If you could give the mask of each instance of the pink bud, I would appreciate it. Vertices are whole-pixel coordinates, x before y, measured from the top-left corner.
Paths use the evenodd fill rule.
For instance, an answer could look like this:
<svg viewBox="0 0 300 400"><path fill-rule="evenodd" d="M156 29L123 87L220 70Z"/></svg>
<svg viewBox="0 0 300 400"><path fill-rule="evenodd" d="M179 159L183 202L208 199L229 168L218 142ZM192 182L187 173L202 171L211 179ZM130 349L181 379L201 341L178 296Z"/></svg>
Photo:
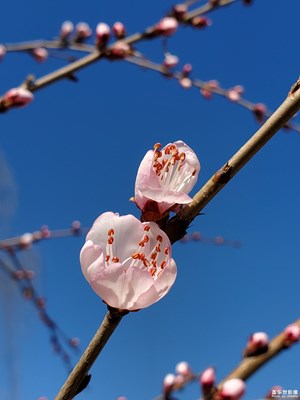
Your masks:
<svg viewBox="0 0 300 400"><path fill-rule="evenodd" d="M69 341L70 346L77 348L78 347L80 343L80 339L78 338L71 338Z"/></svg>
<svg viewBox="0 0 300 400"><path fill-rule="evenodd" d="M211 368L207 368L201 375L200 378L200 382L202 389L203 394L209 393L213 387L216 379L215 374L214 368L210 367Z"/></svg>
<svg viewBox="0 0 300 400"><path fill-rule="evenodd" d="M61 27L60 34L61 38L65 38L69 36L73 31L74 30L74 26L72 22L70 21L64 21Z"/></svg>
<svg viewBox="0 0 300 400"><path fill-rule="evenodd" d="M269 340L268 336L266 333L262 332L257 332L252 334L249 338L244 351L244 356L247 357L256 355L264 353L268 350Z"/></svg>
<svg viewBox="0 0 300 400"><path fill-rule="evenodd" d="M192 65L190 64L185 64L182 69L182 73L186 76L188 76L192 71Z"/></svg>
<svg viewBox="0 0 300 400"><path fill-rule="evenodd" d="M110 27L105 23L99 23L96 28L97 46L102 46L106 45L110 37Z"/></svg>
<svg viewBox="0 0 300 400"><path fill-rule="evenodd" d="M200 232L198 231L194 231L196 232L192 232L191 235L190 234L192 240L197 241L201 240L202 238L202 236Z"/></svg>
<svg viewBox="0 0 300 400"><path fill-rule="evenodd" d="M127 398L123 396L119 397L115 400L127 400Z"/></svg>
<svg viewBox="0 0 300 400"><path fill-rule="evenodd" d="M124 24L118 21L116 22L115 22L112 28L113 32L116 37L116 38L120 39L124 38L126 34L126 30Z"/></svg>
<svg viewBox="0 0 300 400"><path fill-rule="evenodd" d="M176 373L178 374L186 377L191 375L192 373L191 369L188 363L184 361L183 361L179 363L178 363L175 368Z"/></svg>
<svg viewBox="0 0 300 400"><path fill-rule="evenodd" d="M175 55L173 55L169 53L167 53L166 55L165 53L165 58L163 62L163 65L167 68L173 68L177 66L179 62L179 58Z"/></svg>
<svg viewBox="0 0 300 400"><path fill-rule="evenodd" d="M121 41L116 42L111 48L109 54L110 57L116 59L120 59L124 58L130 54L131 50L130 46L126 42L121 40Z"/></svg>
<svg viewBox="0 0 300 400"><path fill-rule="evenodd" d="M226 95L228 99L235 102L240 100L242 93L243 95L244 89L241 85L238 85L232 88L227 91Z"/></svg>
<svg viewBox="0 0 300 400"><path fill-rule="evenodd" d="M0 61L5 57L7 50L5 46L1 44L0 45Z"/></svg>
<svg viewBox="0 0 300 400"><path fill-rule="evenodd" d="M244 382L240 379L236 378L226 381L223 385L220 394L221 398L225 400L238 400L242 397L245 392L246 386Z"/></svg>
<svg viewBox="0 0 300 400"><path fill-rule="evenodd" d="M76 26L77 41L78 40L83 40L88 38L91 36L92 32L90 27L87 23L83 22L79 22Z"/></svg>
<svg viewBox="0 0 300 400"><path fill-rule="evenodd" d="M174 386L175 382L176 382L176 378L174 374L169 373L169 374L166 375L163 381L163 387L164 393L167 393L171 391Z"/></svg>
<svg viewBox="0 0 300 400"><path fill-rule="evenodd" d="M204 16L195 16L191 21L192 26L196 28L204 28L212 25L212 21L206 17Z"/></svg>
<svg viewBox="0 0 300 400"><path fill-rule="evenodd" d="M32 280L35 276L35 272L32 270L24 270L25 278L25 279Z"/></svg>
<svg viewBox="0 0 300 400"><path fill-rule="evenodd" d="M32 93L28 90L23 88L12 88L3 96L3 100L2 101L6 108L7 107L21 107L25 106L30 103L33 99L34 97Z"/></svg>
<svg viewBox="0 0 300 400"><path fill-rule="evenodd" d="M51 236L51 232L48 226L47 225L43 225L40 230L41 234L42 234L42 238L49 238Z"/></svg>
<svg viewBox="0 0 300 400"><path fill-rule="evenodd" d="M156 32L159 33L164 36L169 36L173 35L176 31L178 27L178 21L173 17L165 17L159 21L156 25Z"/></svg>
<svg viewBox="0 0 300 400"><path fill-rule="evenodd" d="M25 233L20 237L19 244L22 249L26 249L30 248L33 242L33 235L30 233Z"/></svg>
<svg viewBox="0 0 300 400"><path fill-rule="evenodd" d="M32 50L32 53L36 61L41 63L46 61L48 57L48 50L44 48L40 47L42 48L36 48Z"/></svg>
<svg viewBox="0 0 300 400"><path fill-rule="evenodd" d="M216 236L214 240L215 244L218 245L223 245L225 241L223 237L221 236Z"/></svg>
<svg viewBox="0 0 300 400"><path fill-rule="evenodd" d="M218 81L214 80L210 80L212 81L208 81L203 88L200 89L200 92L204 98L209 99L212 97L212 91L219 88L219 84Z"/></svg>
<svg viewBox="0 0 300 400"><path fill-rule="evenodd" d="M267 110L266 107L263 103L257 103L253 108L253 112L258 122L261 123L264 121L265 115Z"/></svg>
<svg viewBox="0 0 300 400"><path fill-rule="evenodd" d="M179 80L179 84L185 89L188 89L192 87L192 83L191 79L187 77L184 77Z"/></svg>
<svg viewBox="0 0 300 400"><path fill-rule="evenodd" d="M284 331L284 340L287 346L288 345L289 345L298 341L299 341L300 337L300 328L298 325L294 324L291 324L287 326Z"/></svg>
<svg viewBox="0 0 300 400"><path fill-rule="evenodd" d="M81 225L80 221L76 220L72 222L71 228L73 233L76 234L80 231Z"/></svg>
<svg viewBox="0 0 300 400"><path fill-rule="evenodd" d="M188 8L186 4L178 4L173 7L173 13L176 19L183 20L188 10Z"/></svg>

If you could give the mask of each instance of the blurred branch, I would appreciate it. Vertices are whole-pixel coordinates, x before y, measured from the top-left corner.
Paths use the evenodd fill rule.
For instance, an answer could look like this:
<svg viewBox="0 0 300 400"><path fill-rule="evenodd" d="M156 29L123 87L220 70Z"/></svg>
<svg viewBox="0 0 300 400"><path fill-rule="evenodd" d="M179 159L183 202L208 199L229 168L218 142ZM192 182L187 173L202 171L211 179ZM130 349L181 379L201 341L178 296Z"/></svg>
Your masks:
<svg viewBox="0 0 300 400"><path fill-rule="evenodd" d="M20 88L25 88L32 92L39 90L59 80L74 76L74 73L99 60L111 51L114 46L121 42L131 45L140 41L156 38L163 35L157 32L156 24L147 28L142 32L133 34L115 42L111 45L103 49L99 49L96 47L85 47L85 50L89 51L91 53L67 65L36 80L26 80L22 85L21 83ZM185 14L185 18L178 18L178 22L181 23L186 24L194 18L208 12L230 4L239 0L222 0L214 4L215 2L208 1L206 5ZM7 46L7 50L12 51L28 51L37 47L37 44L42 44L47 48L63 48L62 42L56 41L40 41L36 42L31 42L32 46L31 48L28 43L23 45L20 43L16 45L10 44ZM75 46L74 50L83 50L84 48L81 44L70 43L70 46ZM3 102L3 97L0 98L0 103ZM7 110L2 107L2 112Z"/></svg>
<svg viewBox="0 0 300 400"><path fill-rule="evenodd" d="M252 375L260 368L270 360L282 351L290 347L287 345L285 333L284 331L270 341L268 351L262 354L255 356L248 357L244 358L236 368L223 380L219 383L218 388L220 388L224 382L230 379L237 378L244 380L248 379ZM291 324L300 326L300 318Z"/></svg>
<svg viewBox="0 0 300 400"><path fill-rule="evenodd" d="M90 379L88 372L101 352L108 340L120 322L124 315L128 314L128 311L114 309L109 307L109 311L108 311L96 333L79 361L71 373L56 397L55 400L68 400L72 399L86 387Z"/></svg>
<svg viewBox="0 0 300 400"><path fill-rule="evenodd" d="M254 156L293 116L300 108L300 79L292 87L287 97L279 107L261 127L231 158L225 165L212 176L194 197L192 202L182 208L180 212L168 222L166 232L173 243L183 237L186 229L192 221L201 211L216 195L219 191L223 189L226 185L237 173L241 169L251 160Z"/></svg>
<svg viewBox="0 0 300 400"><path fill-rule="evenodd" d="M266 110L259 109L258 106L265 106L261 103L254 103L246 99L237 93L236 94L236 98L231 98L231 93L235 91L235 87L227 89L220 87L217 81L203 81L199 79L194 79L188 78L191 86L192 86L201 90L199 91L204 93L204 97L210 99L210 95L215 94L235 103L252 112L258 121L262 123L264 118L270 117L272 113ZM143 57L135 51L134 57L128 57L124 60L143 68L158 72L160 73L169 79L174 79L180 82L184 77L183 71L173 71L161 64L155 63ZM284 124L282 128L295 130L296 132L300 132L300 125L288 122L288 124Z"/></svg>

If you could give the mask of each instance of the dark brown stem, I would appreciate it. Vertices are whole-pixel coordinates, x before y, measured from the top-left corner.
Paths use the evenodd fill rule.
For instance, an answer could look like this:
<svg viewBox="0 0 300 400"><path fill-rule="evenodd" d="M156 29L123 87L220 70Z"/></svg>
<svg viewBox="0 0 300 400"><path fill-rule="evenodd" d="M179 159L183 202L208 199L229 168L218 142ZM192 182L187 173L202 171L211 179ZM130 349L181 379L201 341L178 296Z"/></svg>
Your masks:
<svg viewBox="0 0 300 400"><path fill-rule="evenodd" d="M183 230L187 228L190 223L216 195L219 191L223 189L226 185L248 161L252 159L257 152L287 123L300 108L300 94L299 85L300 79L293 86L287 97L279 107L261 127L225 164L222 168L217 171L206 183L194 197L192 202L184 207L174 218L170 220L167 229L167 233L173 243L180 239L184 233Z"/></svg>
<svg viewBox="0 0 300 400"><path fill-rule="evenodd" d="M109 309L100 326L84 353L55 398L55 400L72 400L83 388L83 384L84 380L87 376L87 374L112 334L120 322L124 315L128 314L128 311L112 309Z"/></svg>

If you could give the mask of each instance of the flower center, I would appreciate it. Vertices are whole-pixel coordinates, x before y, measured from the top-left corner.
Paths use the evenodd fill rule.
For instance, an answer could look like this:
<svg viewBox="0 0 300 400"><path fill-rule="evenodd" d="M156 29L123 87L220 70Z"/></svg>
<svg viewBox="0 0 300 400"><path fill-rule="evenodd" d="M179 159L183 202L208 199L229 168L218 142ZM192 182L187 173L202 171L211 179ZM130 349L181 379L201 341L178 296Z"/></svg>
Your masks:
<svg viewBox="0 0 300 400"><path fill-rule="evenodd" d="M163 238L161 235L157 235L155 239L154 238L150 239L150 232L151 228L149 224L144 227L145 234L142 239L139 243L139 247L137 251L131 256L132 260L131 267L137 267L141 269L146 269L155 280L165 267L168 261L169 249L168 247L162 248L163 244Z"/></svg>
<svg viewBox="0 0 300 400"><path fill-rule="evenodd" d="M161 143L154 144L154 152L152 166L156 174L160 179L161 185L166 189L177 192L184 191L184 189L195 175L196 171L193 167L186 162L186 156L185 152L180 152L175 144L170 144L160 151Z"/></svg>
<svg viewBox="0 0 300 400"><path fill-rule="evenodd" d="M127 268L139 268L142 270L146 269L155 280L165 267L169 259L169 248L164 246L163 237L159 234L154 237L150 225L144 225L144 235L137 245L137 249L130 257L125 260L120 260L114 252L115 248L114 243L114 235L115 233L113 229L109 229L107 233L107 239L105 261L107 267L113 263L123 262L122 263L124 267L124 272L126 272Z"/></svg>

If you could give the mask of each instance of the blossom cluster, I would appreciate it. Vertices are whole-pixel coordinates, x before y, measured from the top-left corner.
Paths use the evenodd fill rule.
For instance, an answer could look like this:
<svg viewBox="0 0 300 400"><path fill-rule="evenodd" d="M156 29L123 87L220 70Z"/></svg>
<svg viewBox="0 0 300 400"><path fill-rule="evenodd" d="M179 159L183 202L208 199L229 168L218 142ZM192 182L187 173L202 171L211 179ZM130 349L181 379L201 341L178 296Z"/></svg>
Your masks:
<svg viewBox="0 0 300 400"><path fill-rule="evenodd" d="M176 264L172 256L172 250L169 238L159 225L160 220L167 217L171 211L177 212L182 205L189 203L192 199L188 194L196 183L200 167L199 160L191 148L181 141L177 141L162 148L160 144L155 144L154 149L147 152L141 163L136 177L134 202L141 211L141 221L132 215L121 216L112 212L105 212L97 218L87 236L86 241L80 253L80 258L83 275L90 284L92 288L108 306L118 309L133 311L150 306L166 295L171 288L176 278L177 271Z"/></svg>

